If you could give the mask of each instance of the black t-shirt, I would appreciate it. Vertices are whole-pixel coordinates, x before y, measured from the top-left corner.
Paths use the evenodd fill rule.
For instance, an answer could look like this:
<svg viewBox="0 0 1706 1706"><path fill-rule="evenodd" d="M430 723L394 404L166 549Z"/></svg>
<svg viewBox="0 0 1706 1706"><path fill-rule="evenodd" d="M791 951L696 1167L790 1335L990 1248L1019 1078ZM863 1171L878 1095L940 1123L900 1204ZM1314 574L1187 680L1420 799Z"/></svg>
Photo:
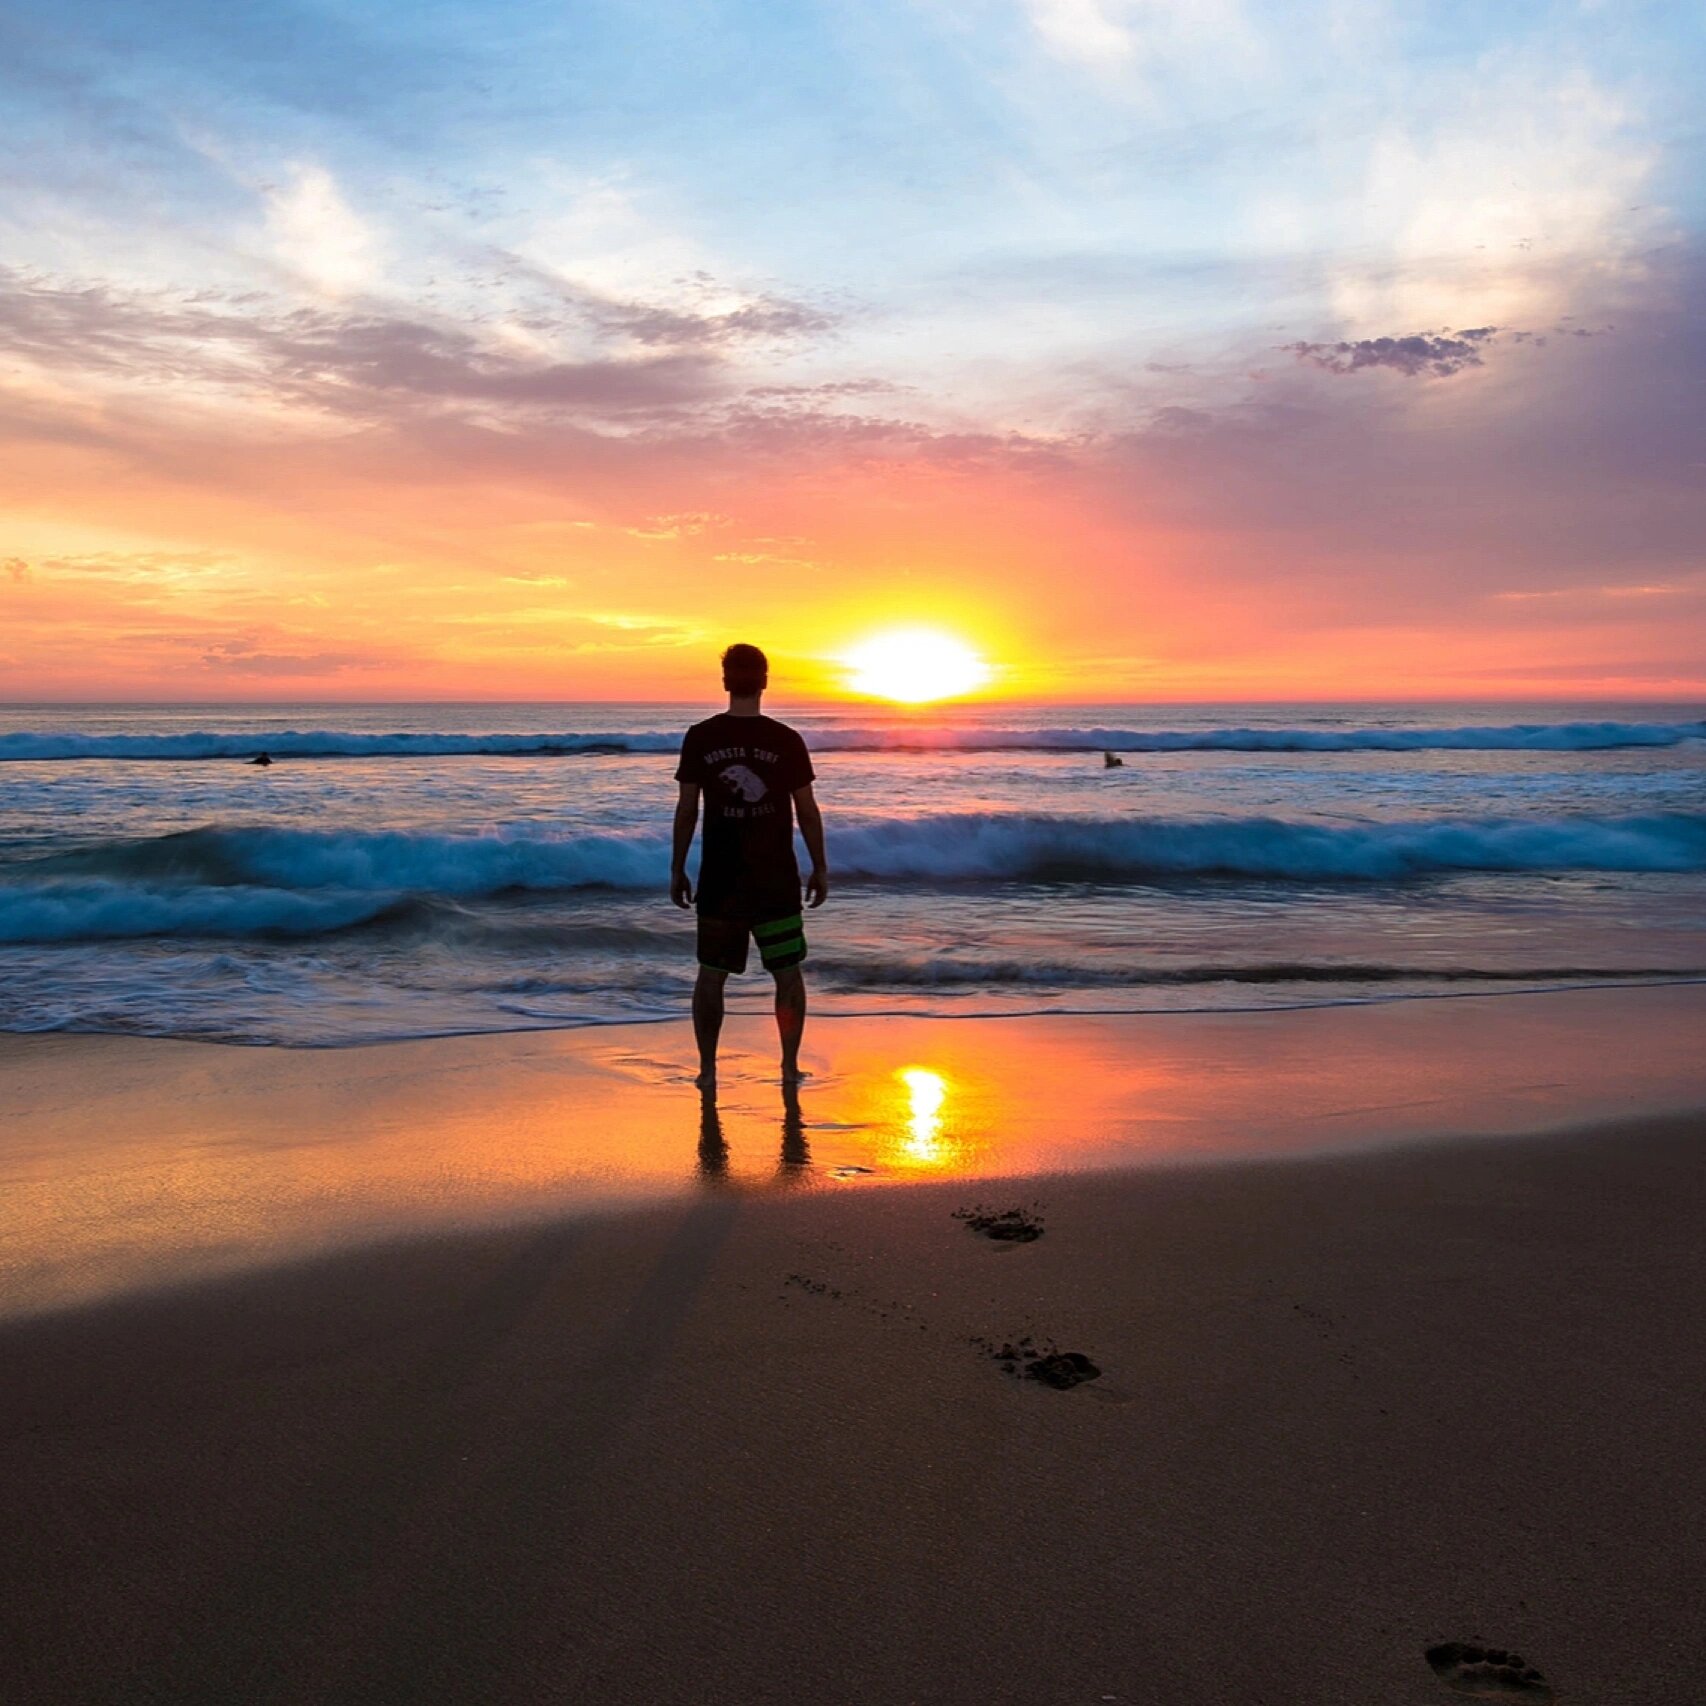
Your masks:
<svg viewBox="0 0 1706 1706"><path fill-rule="evenodd" d="M722 713L689 727L684 737L675 779L701 788L704 816L697 904L700 913L752 919L789 915L800 907L800 878L794 851L792 793L813 781L814 773L805 742L795 730L768 716L738 716Z"/></svg>

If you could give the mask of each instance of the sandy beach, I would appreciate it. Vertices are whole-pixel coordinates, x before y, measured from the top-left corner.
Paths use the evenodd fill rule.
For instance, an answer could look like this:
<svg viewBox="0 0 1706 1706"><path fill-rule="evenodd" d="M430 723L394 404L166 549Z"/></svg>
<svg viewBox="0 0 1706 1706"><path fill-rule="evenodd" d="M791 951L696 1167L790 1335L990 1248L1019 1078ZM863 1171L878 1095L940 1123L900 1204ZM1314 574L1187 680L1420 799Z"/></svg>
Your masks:
<svg viewBox="0 0 1706 1706"><path fill-rule="evenodd" d="M675 1078L677 1026L611 1037L475 1039L338 1053L215 1049L126 1039L6 1038L12 1198L61 1215L59 1247L9 1245L11 1320L0 1329L0 1694L8 1702L1392 1702L1447 1700L1454 1681L1496 1698L1695 1703L1706 1693L1695 1586L1706 1568L1698 1421L1706 1397L1697 989L1408 1005L1261 1018L816 1028L822 1076L791 1121L759 1094L757 1032L741 1033L713 1143ZM1030 1242L981 1237L956 1211L1020 1209L1041 1228ZM1026 1377L1050 1353L1076 1353L1099 1372L1067 1391ZM1508 1681L1448 1642L1518 1652L1535 1677ZM566 1101L586 1110L572 1143L552 1121ZM1127 1062L1127 1077L1097 1083L1097 1058Z"/></svg>

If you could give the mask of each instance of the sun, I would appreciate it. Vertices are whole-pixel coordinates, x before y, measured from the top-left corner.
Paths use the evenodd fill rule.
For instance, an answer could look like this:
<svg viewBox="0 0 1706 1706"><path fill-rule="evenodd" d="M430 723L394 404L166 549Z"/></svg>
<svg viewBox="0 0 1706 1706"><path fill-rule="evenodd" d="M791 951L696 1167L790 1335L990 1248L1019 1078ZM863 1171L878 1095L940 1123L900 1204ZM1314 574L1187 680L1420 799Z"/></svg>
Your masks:
<svg viewBox="0 0 1706 1706"><path fill-rule="evenodd" d="M970 646L949 634L926 628L891 629L873 636L848 651L841 660L849 671L847 685L852 692L912 704L957 697L982 687L990 678L990 668Z"/></svg>

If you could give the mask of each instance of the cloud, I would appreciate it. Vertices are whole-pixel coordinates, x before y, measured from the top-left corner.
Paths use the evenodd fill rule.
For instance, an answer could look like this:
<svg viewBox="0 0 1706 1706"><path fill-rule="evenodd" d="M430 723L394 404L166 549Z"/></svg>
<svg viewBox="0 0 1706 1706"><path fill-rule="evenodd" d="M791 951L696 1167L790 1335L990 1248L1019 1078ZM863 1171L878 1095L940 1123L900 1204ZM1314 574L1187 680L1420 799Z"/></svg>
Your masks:
<svg viewBox="0 0 1706 1706"><path fill-rule="evenodd" d="M378 238L349 205L331 174L324 167L309 162L292 165L288 183L264 188L267 236L278 261L329 296L341 297L366 289L379 278L382 255Z"/></svg>
<svg viewBox="0 0 1706 1706"><path fill-rule="evenodd" d="M1571 603L1590 603L1598 601L1640 601L1660 599L1700 599L1706 596L1706 573L1677 583L1610 584L1595 586L1573 586L1500 591L1489 595L1495 600L1508 603L1533 603L1545 601L1563 601Z"/></svg>
<svg viewBox="0 0 1706 1706"><path fill-rule="evenodd" d="M1528 336L1484 326L1398 338L1311 343L1237 398L1200 407L1182 432L1168 413L1078 453L1094 492L1082 500L1095 511L1124 513L1131 525L1204 541L1197 573L1230 596L1272 604L1275 622L1289 625L1383 609L1396 620L1424 616L1471 635L1479 629L1508 634L1554 621L1608 629L1615 622L1658 624L1687 597L1589 593L1572 602L1563 588L1690 586L1706 531L1706 419L1697 405L1706 369L1706 254L1653 255L1644 279L1606 282L1579 304L1590 337ZM1491 347L1500 351L1475 385L1425 383L1439 372L1460 372ZM1424 383L1353 384L1341 376L1373 368Z"/></svg>
<svg viewBox="0 0 1706 1706"><path fill-rule="evenodd" d="M1175 434L1186 434L1208 430L1215 425L1214 416L1209 412L1183 405L1167 405L1156 411L1149 423L1154 431Z"/></svg>
<svg viewBox="0 0 1706 1706"><path fill-rule="evenodd" d="M732 551L715 554L713 561L738 564L747 567L770 566L816 569L821 566L809 557L762 551Z"/></svg>
<svg viewBox="0 0 1706 1706"><path fill-rule="evenodd" d="M1596 687L1604 683L1692 687L1696 689L1701 675L1698 655L1675 654L1658 657L1603 658L1535 664L1501 663L1496 673L1513 680L1570 684L1588 683ZM1464 670L1441 664L1439 673L1447 678L1476 675L1485 676L1488 670Z"/></svg>
<svg viewBox="0 0 1706 1706"><path fill-rule="evenodd" d="M463 315L336 305L293 306L254 291L126 289L99 280L63 278L0 267L0 352L30 361L63 406L69 388L91 402L90 380L146 390L162 413L191 397L203 404L222 396L246 412L301 409L366 421L422 408L479 413L492 424L550 414L611 422L696 408L736 390L740 346L817 336L835 324L830 313L775 297L756 298L720 312L620 302L522 270L520 285L548 291L545 302L520 315ZM827 383L823 396L863 394L872 381ZM15 391L9 407L22 408L32 391ZM60 431L78 414L60 406Z"/></svg>
<svg viewBox="0 0 1706 1706"><path fill-rule="evenodd" d="M1135 56L1137 44L1132 29L1101 0L1026 0L1025 8L1039 37L1051 51L1063 58L1092 66L1127 62Z"/></svg>
<svg viewBox="0 0 1706 1706"><path fill-rule="evenodd" d="M1343 327L1353 336L1385 325L1477 321L1536 324L1561 312L1587 282L1637 275L1644 251L1664 230L1663 215L1640 205L1660 155L1640 126L1639 105L1581 68L1560 67L1557 57L1506 51L1491 56L1468 76L1447 71L1419 81L1361 143L1360 186L1328 204L1320 234L1343 258L1331 293Z"/></svg>
<svg viewBox="0 0 1706 1706"><path fill-rule="evenodd" d="M9 557L0 561L0 570L13 584L23 584L31 579L31 569L29 563L19 557Z"/></svg>
<svg viewBox="0 0 1706 1706"><path fill-rule="evenodd" d="M607 638L587 643L584 649L624 649L628 647L683 646L699 642L706 635L703 627L686 620L663 616L622 612L593 612L578 616L575 620L624 637L616 642Z"/></svg>
<svg viewBox="0 0 1706 1706"><path fill-rule="evenodd" d="M831 330L837 319L825 310L775 297L762 297L734 309L718 312L698 312L663 306L608 301L585 294L580 300L587 317L603 328L620 333L643 345L712 346L745 341L784 341L816 336Z"/></svg>
<svg viewBox="0 0 1706 1706"><path fill-rule="evenodd" d="M603 333L645 346L698 347L795 342L820 336L835 326L841 316L831 308L726 280L728 269L689 233L692 217L669 205L667 195L620 172L587 180L546 168L541 171L542 204L523 233L489 252L498 274L510 287L531 283Z"/></svg>
<svg viewBox="0 0 1706 1706"><path fill-rule="evenodd" d="M867 377L827 381L813 384L787 384L750 387L745 394L749 399L811 399L819 401L852 397L891 395L907 392L915 388L889 379Z"/></svg>
<svg viewBox="0 0 1706 1706"><path fill-rule="evenodd" d="M667 288L672 300L665 302L620 292L526 253L497 245L480 249L483 285L518 299L516 324L528 334L550 336L570 325L639 345L698 349L807 341L834 332L842 322L843 312L769 291L738 290L723 284L701 267L671 278L634 279L634 288Z"/></svg>
<svg viewBox="0 0 1706 1706"><path fill-rule="evenodd" d="M1139 63L1211 53L1219 56L1224 71L1226 58L1249 59L1257 53L1258 40L1238 0L1021 0L1025 15L1044 46L1057 58L1103 72L1114 71Z"/></svg>
<svg viewBox="0 0 1706 1706"><path fill-rule="evenodd" d="M167 378L240 396L309 406L332 414L363 416L390 412L399 402L484 403L601 414L672 408L701 400L716 389L717 359L703 351L673 349L635 358L595 354L581 360L542 360L485 342L470 329L423 320L320 309L283 310L263 299L122 291L96 282L67 283L0 270L0 350L26 357L54 376L93 374L155 386Z"/></svg>
<svg viewBox="0 0 1706 1706"><path fill-rule="evenodd" d="M652 540L674 540L698 536L715 527L726 525L728 518L714 512L694 511L648 517L644 526L624 529L631 537Z"/></svg>
<svg viewBox="0 0 1706 1706"><path fill-rule="evenodd" d="M368 654L334 651L287 653L261 651L253 641L235 639L216 643L202 654L202 666L219 673L273 677L311 677L374 669L382 661Z"/></svg>
<svg viewBox="0 0 1706 1706"><path fill-rule="evenodd" d="M226 553L202 550L178 551L135 551L57 555L41 559L37 566L44 579L134 584L140 587L196 582L230 573L237 565Z"/></svg>
<svg viewBox="0 0 1706 1706"><path fill-rule="evenodd" d="M1303 361L1332 373L1347 374L1373 369L1386 369L1408 377L1448 377L1469 368L1483 365L1483 349L1500 334L1497 327L1478 327L1455 332L1425 333L1323 343L1301 341L1280 346Z"/></svg>
<svg viewBox="0 0 1706 1706"><path fill-rule="evenodd" d="M273 380L280 390L335 412L347 412L351 404L378 403L398 395L446 403L485 402L609 414L669 408L700 400L713 389L714 361L702 353L671 351L641 358L598 357L571 361L532 361L485 345L470 332L401 319L334 319L297 313L281 323L258 328L248 345L271 364Z"/></svg>

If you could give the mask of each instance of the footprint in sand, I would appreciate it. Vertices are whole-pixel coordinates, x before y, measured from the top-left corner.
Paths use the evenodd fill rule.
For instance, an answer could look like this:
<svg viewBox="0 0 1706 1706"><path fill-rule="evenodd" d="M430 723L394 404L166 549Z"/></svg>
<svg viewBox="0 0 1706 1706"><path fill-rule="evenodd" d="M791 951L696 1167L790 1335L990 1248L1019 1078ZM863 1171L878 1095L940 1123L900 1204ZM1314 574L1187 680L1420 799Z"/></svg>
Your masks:
<svg viewBox="0 0 1706 1706"><path fill-rule="evenodd" d="M1024 1365L1023 1376L1058 1390L1068 1390L1084 1382L1100 1378L1101 1370L1084 1354L1076 1352L1057 1352L1044 1355Z"/></svg>
<svg viewBox="0 0 1706 1706"><path fill-rule="evenodd" d="M1011 1243L1035 1241L1043 1235L1044 1227L1042 1216L1018 1206L995 1211L978 1205L970 1208L963 1207L953 1211L952 1217L963 1222L974 1232L993 1241Z"/></svg>
<svg viewBox="0 0 1706 1706"><path fill-rule="evenodd" d="M1018 1378L1033 1380L1057 1390L1067 1390L1100 1377L1102 1371L1090 1358L1079 1352L1060 1352L1052 1346L1038 1346L1028 1334L1016 1342L1006 1341L999 1344L978 1334L968 1341L998 1363L1006 1374Z"/></svg>
<svg viewBox="0 0 1706 1706"><path fill-rule="evenodd" d="M1524 1699L1537 1702L1554 1700L1554 1691L1537 1669L1527 1664L1518 1652L1458 1642L1445 1642L1426 1649L1425 1658L1435 1674L1455 1690L1474 1697L1497 1700Z"/></svg>

